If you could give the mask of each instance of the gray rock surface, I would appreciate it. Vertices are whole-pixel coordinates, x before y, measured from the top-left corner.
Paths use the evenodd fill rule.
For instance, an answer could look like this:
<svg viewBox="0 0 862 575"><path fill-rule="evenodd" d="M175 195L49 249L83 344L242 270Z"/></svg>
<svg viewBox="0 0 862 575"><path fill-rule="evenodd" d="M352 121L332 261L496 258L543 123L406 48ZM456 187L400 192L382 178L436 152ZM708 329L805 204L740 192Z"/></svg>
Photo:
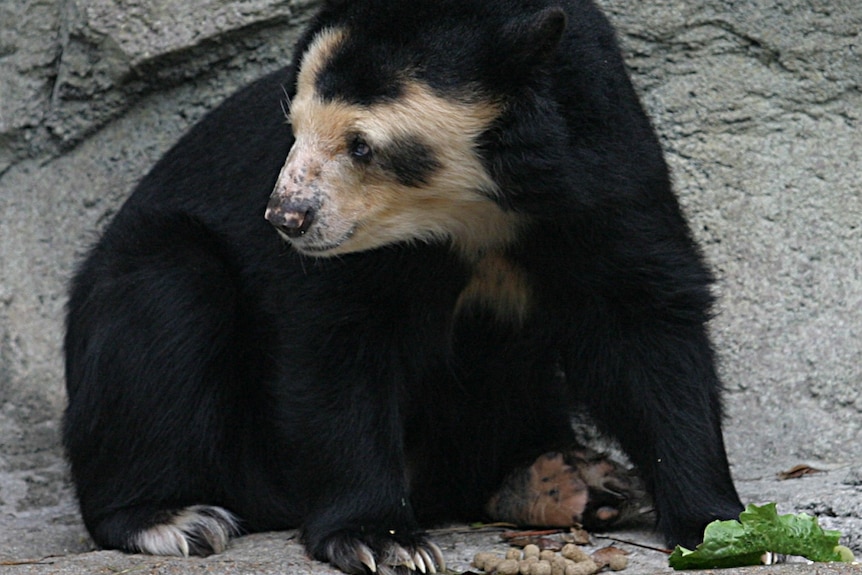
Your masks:
<svg viewBox="0 0 862 575"><path fill-rule="evenodd" d="M846 543L862 554L862 159L862 4L855 0L661 0L648 2L600 1L616 25L636 84L661 135L685 209L719 278L720 304L713 328L728 391L726 439L743 500L757 502L778 501L781 512L804 511L821 515L823 525L844 530ZM194 0L177 4L152 0L0 0L0 565L9 561L79 553L93 549L78 518L58 444L59 417L64 404L61 345L66 284L79 257L144 172L195 120L243 83L286 62L297 31L316 3L311 0ZM287 533L243 538L224 555L190 563L101 552L52 558L40 565L15 565L13 573L186 572L192 567L210 573L330 572L306 559ZM444 544L454 567L473 548L491 545L497 535L449 535ZM777 482L775 473L803 461L830 471L796 480ZM662 569L663 558L639 550L634 573ZM631 535L649 541L648 531Z"/></svg>

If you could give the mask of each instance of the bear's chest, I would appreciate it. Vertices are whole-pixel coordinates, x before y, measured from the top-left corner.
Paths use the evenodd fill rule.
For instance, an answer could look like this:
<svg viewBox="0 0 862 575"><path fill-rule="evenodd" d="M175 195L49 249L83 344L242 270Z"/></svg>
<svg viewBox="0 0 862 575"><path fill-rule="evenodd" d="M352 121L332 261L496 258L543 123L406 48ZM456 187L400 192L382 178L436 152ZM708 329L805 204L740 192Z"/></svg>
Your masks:
<svg viewBox="0 0 862 575"><path fill-rule="evenodd" d="M519 324L523 322L530 313L531 303L531 287L527 273L519 265L501 253L490 253L482 256L472 267L467 284L461 292L457 300L455 309L456 315L467 309L476 306L495 313L499 319Z"/></svg>

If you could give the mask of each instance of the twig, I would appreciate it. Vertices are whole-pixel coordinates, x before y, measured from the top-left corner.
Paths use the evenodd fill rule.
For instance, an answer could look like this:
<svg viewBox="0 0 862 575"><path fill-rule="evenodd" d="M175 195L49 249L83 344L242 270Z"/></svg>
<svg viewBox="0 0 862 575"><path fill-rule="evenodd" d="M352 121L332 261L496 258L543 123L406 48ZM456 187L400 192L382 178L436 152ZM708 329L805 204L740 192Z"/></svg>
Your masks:
<svg viewBox="0 0 862 575"><path fill-rule="evenodd" d="M649 550L656 551L668 555L670 555L673 551L669 549L647 545L623 539L605 535L600 535L592 534L592 536L598 539L605 539L641 548Z"/></svg>
<svg viewBox="0 0 862 575"><path fill-rule="evenodd" d="M505 539L511 539L521 537L540 537L549 535L553 535L566 532L566 530L560 529L550 529L546 530L537 530L515 531L506 531L501 535Z"/></svg>
<svg viewBox="0 0 862 575"><path fill-rule="evenodd" d="M30 565L49 564L53 564L53 561L46 561L49 559L55 558L59 556L54 555L51 555L40 558L42 559L14 560L6 560L0 561L0 566L13 566Z"/></svg>
<svg viewBox="0 0 862 575"><path fill-rule="evenodd" d="M478 523L465 526L455 526L432 529L428 530L428 533L435 534L458 533L473 533L487 531L494 531L504 529L510 529L516 526L515 524L503 522L497 522L495 523Z"/></svg>
<svg viewBox="0 0 862 575"><path fill-rule="evenodd" d="M161 567L161 563L155 565L143 564L136 565L128 568L123 569L119 569L114 567L109 566L107 567L117 575L125 575L129 573L146 569L153 567Z"/></svg>

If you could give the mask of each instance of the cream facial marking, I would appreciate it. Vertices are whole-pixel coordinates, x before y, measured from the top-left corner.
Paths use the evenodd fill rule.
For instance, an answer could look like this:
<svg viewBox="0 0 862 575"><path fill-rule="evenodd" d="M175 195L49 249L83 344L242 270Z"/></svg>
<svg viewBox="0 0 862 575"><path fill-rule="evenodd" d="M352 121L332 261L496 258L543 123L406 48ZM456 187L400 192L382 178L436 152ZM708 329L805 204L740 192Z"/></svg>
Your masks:
<svg viewBox="0 0 862 575"><path fill-rule="evenodd" d="M267 217L300 253L328 256L376 248L388 244L413 241L447 241L467 259L477 260L487 251L512 242L522 217L503 210L494 199L498 188L483 166L476 150L476 139L489 128L500 113L500 105L476 97L468 102L441 97L421 82L405 78L400 97L365 106L348 103L333 97L325 100L315 91L315 80L348 34L341 29L321 31L303 57L297 83L297 92L291 104L290 119L296 140L278 179L267 210Z"/></svg>
<svg viewBox="0 0 862 575"><path fill-rule="evenodd" d="M527 275L523 270L500 253L488 253L475 262L469 282L460 295L455 308L457 313L473 305L478 305L495 311L500 319L510 320L518 324L523 322L530 313L531 291Z"/></svg>

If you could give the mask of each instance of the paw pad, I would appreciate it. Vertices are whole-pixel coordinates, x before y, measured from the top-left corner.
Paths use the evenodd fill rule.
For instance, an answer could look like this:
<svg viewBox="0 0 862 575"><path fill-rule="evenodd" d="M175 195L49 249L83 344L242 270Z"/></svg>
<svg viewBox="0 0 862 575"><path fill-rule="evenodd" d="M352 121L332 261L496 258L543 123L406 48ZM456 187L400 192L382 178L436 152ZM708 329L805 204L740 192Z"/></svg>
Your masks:
<svg viewBox="0 0 862 575"><path fill-rule="evenodd" d="M531 466L515 470L504 481L502 486L486 505L486 511L494 520L532 526L553 527L567 527L579 524L595 528L603 528L641 513L646 496L640 480L626 468L605 456L583 447L576 447L565 454L551 453L540 456Z"/></svg>

